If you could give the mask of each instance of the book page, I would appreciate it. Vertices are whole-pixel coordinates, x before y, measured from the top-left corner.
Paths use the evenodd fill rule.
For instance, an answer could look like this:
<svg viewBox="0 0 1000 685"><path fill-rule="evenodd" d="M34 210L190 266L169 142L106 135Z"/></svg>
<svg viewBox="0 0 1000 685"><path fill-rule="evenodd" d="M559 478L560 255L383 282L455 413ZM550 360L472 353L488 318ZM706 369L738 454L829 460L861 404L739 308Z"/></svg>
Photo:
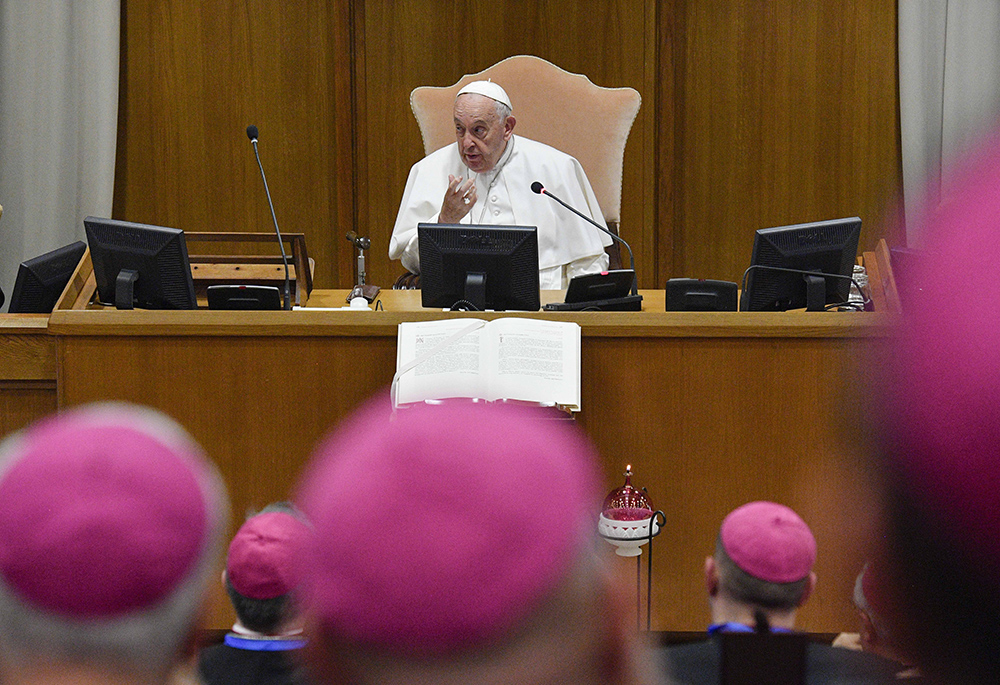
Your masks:
<svg viewBox="0 0 1000 685"><path fill-rule="evenodd" d="M511 317L493 320L489 325L489 355L493 361L488 400L509 399L559 404L578 410L580 403L580 327L577 323L547 321Z"/></svg>
<svg viewBox="0 0 1000 685"><path fill-rule="evenodd" d="M426 400L461 397L487 399L481 352L484 320L464 318L421 322L404 322L399 325L397 336L397 371L417 359L429 354L428 358L401 374L396 392L396 405ZM441 348L436 349L457 333L471 328L475 328Z"/></svg>

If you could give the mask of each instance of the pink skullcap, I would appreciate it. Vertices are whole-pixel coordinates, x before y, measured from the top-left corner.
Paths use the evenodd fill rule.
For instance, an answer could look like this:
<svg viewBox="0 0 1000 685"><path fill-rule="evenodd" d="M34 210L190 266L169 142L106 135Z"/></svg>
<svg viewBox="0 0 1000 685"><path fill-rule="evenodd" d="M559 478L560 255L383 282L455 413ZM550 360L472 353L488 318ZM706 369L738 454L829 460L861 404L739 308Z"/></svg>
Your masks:
<svg viewBox="0 0 1000 685"><path fill-rule="evenodd" d="M890 463L900 472L898 481L939 538L966 553L985 578L996 585L1000 576L1000 349L1000 267L1000 137L982 146L979 156L958 173L939 211L930 218L925 229L927 262L914 269L912 285L922 286L920 306L911 307L906 314L890 380L883 390Z"/></svg>
<svg viewBox="0 0 1000 685"><path fill-rule="evenodd" d="M227 559L227 576L232 587L243 596L253 599L270 599L284 595L297 587L299 579L298 558L308 535L308 527L291 513L274 511L262 513L248 519L237 532L230 544Z"/></svg>
<svg viewBox="0 0 1000 685"><path fill-rule="evenodd" d="M543 418L529 409L468 403L417 406L402 411L391 421L385 398L379 398L342 424L319 448L301 482L298 502L316 530L307 558L305 583L312 609L330 632L352 642L414 654L438 654L483 644L523 620L566 577L588 536L595 533L601 499L595 453L572 423Z"/></svg>
<svg viewBox="0 0 1000 685"><path fill-rule="evenodd" d="M0 450L0 581L21 600L45 612L76 619L112 618L158 604L185 580L200 557L207 534L208 512L201 484L205 481L203 455L182 429L163 415L124 404L102 404L71 410L42 421L5 441Z"/></svg>
<svg viewBox="0 0 1000 685"><path fill-rule="evenodd" d="M799 581L808 575L816 558L816 542L808 526L791 508L771 502L758 501L746 504L732 511L724 520L720 528L720 536L724 550L735 564L749 575L767 582L784 583Z"/></svg>

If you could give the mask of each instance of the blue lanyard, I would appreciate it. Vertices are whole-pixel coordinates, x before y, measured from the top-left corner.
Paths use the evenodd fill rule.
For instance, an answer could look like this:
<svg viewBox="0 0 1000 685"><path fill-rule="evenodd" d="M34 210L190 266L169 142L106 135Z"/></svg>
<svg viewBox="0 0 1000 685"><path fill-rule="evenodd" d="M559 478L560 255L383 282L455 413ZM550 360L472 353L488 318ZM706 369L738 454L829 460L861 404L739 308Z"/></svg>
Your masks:
<svg viewBox="0 0 1000 685"><path fill-rule="evenodd" d="M709 625L708 634L714 634L724 632L747 633L751 633L755 632L754 628L745 624L733 622ZM793 631L784 628L774 627L770 629L772 633L789 633Z"/></svg>
<svg viewBox="0 0 1000 685"><path fill-rule="evenodd" d="M252 651L282 651L298 649L304 647L306 643L305 639L259 638L244 637L231 633L227 633L224 638L224 643L229 646L234 648Z"/></svg>

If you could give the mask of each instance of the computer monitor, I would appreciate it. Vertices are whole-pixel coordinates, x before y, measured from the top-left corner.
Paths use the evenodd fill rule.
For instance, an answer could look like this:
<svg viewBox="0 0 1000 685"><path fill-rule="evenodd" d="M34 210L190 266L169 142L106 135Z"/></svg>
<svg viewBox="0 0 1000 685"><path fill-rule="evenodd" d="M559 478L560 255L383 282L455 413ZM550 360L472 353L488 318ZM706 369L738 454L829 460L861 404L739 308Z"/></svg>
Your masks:
<svg viewBox="0 0 1000 685"><path fill-rule="evenodd" d="M857 217L807 223L757 230L754 239L751 266L744 275L744 285L740 305L740 311L781 311L804 308L810 311L822 311L829 305L847 303L850 291L851 278L856 260L862 221Z"/></svg>
<svg viewBox="0 0 1000 685"><path fill-rule="evenodd" d="M98 297L102 304L113 305L120 309L144 308L149 309L196 309L197 304L185 238L182 230L109 219L87 217L84 222L97 285Z"/></svg>
<svg viewBox="0 0 1000 685"><path fill-rule="evenodd" d="M84 242L78 241L23 262L19 266L8 312L13 313L51 313L57 301L78 265L87 247Z"/></svg>
<svg viewBox="0 0 1000 685"><path fill-rule="evenodd" d="M449 224L422 224L417 225L420 260L420 283L423 306L459 309L537 311L540 307L537 227Z"/></svg>

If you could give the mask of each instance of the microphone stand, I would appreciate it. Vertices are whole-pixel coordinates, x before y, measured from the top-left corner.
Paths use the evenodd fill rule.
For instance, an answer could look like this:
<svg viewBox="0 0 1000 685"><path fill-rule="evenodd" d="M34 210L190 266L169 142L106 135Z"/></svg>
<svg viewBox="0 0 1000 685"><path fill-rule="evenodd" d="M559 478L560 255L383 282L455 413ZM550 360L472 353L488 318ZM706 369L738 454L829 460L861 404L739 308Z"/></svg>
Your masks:
<svg viewBox="0 0 1000 685"><path fill-rule="evenodd" d="M631 293L628 297L615 298L615 301L608 300L601 303L602 307L609 309L641 310L642 297L638 294L636 273L633 253L629 245L626 241L575 208L566 203L551 193L540 183L536 181L531 184L531 190L538 194L544 194L609 236L616 241L625 246L628 251L630 260L630 269L633 275L632 280Z"/></svg>
<svg viewBox="0 0 1000 685"><path fill-rule="evenodd" d="M289 265L282 238L276 217L268 187L263 167L258 152L258 141L257 137L258 129L254 124L247 128L247 134L251 141L261 174L273 221L278 240L281 255L284 266L285 281L284 285L283 302L283 309L291 311L290 284Z"/></svg>
<svg viewBox="0 0 1000 685"><path fill-rule="evenodd" d="M625 246L628 251L630 259L630 268L633 272L633 280L631 294L633 296L637 296L637 279L635 272L634 256L628 243L619 236L599 224L591 218L566 203L551 193L537 181L532 184L531 189L538 194L543 194L549 197L578 216L591 224L599 230L605 233L621 244Z"/></svg>
<svg viewBox="0 0 1000 685"><path fill-rule="evenodd" d="M364 250L370 248L370 238L357 235L353 230L346 234L346 239L350 242L358 249L357 270L357 284L348 295L347 302L350 303L355 297L364 297L369 303L374 301L380 292L380 286L366 284L366 278Z"/></svg>

